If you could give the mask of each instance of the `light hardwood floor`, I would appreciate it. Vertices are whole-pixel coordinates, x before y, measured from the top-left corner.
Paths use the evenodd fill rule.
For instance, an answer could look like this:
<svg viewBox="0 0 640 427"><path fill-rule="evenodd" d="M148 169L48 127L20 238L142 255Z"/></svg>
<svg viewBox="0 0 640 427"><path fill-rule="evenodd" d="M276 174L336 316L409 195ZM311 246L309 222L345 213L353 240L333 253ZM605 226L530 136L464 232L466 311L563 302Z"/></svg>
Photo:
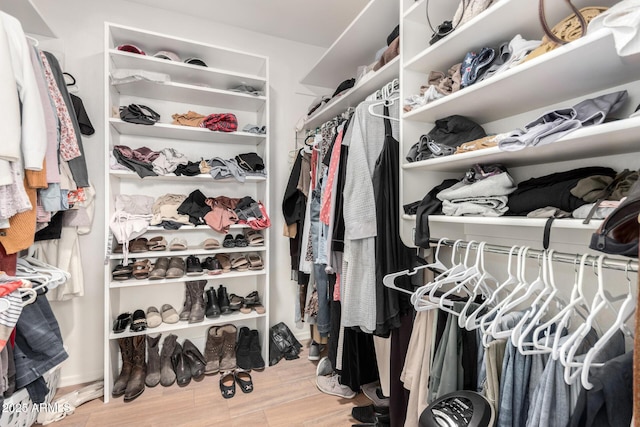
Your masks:
<svg viewBox="0 0 640 427"><path fill-rule="evenodd" d="M315 363L307 359L308 349L305 345L299 359L288 361L283 359L275 366L266 368L263 372L252 372L254 391L246 395L237 388L235 397L225 400L221 395L218 382L219 376L207 376L200 382L192 382L186 387L173 386L166 388L159 385L153 388L147 388L142 395L132 402L124 403L122 398L112 399L107 405L100 399L88 402L76 409L75 413L51 425L57 427L134 426L138 427L157 426L167 427L244 426L274 427L313 426L340 427L349 426L358 421L351 418L351 407L368 405L372 402L360 392L354 399L346 399L324 394L315 387ZM58 396L78 388L68 387L58 391Z"/></svg>

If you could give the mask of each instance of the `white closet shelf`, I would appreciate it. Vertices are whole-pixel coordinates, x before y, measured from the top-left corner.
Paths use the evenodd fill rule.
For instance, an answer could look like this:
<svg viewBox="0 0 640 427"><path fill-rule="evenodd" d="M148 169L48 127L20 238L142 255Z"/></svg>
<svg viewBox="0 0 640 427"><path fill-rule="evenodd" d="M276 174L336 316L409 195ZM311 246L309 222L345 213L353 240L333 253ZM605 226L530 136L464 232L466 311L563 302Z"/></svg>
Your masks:
<svg viewBox="0 0 640 427"><path fill-rule="evenodd" d="M110 176L122 179L127 179L138 180L142 179L152 181L200 181L204 180L213 183L233 183L242 184L242 183L233 178L217 179L213 179L210 174L201 174L193 176L177 176L174 174L155 176L148 176L144 178L140 178L138 174L132 171L118 170L111 170L109 173ZM265 182L267 177L250 176L246 176L246 182L250 183L253 182Z"/></svg>
<svg viewBox="0 0 640 427"><path fill-rule="evenodd" d="M231 89L239 85L244 84L251 86L262 91L267 81L261 76L229 71L179 62L166 60L146 55L141 55L111 48L108 52L115 68L142 69L153 72L164 73L170 75L172 81L197 83L220 89Z"/></svg>
<svg viewBox="0 0 640 427"><path fill-rule="evenodd" d="M150 226L146 229L149 231L166 232L172 233L170 232L196 231L209 231L212 229L207 225L200 225L196 226L192 225L184 225L177 230L166 229L162 227L158 226ZM248 225L244 224L234 224L230 226L230 229L234 229L238 230L243 229L247 229L252 228Z"/></svg>
<svg viewBox="0 0 640 427"><path fill-rule="evenodd" d="M223 280L237 278L244 278L265 275L267 271L263 270L259 270L242 272L234 272L224 273L217 275L212 275L204 274L196 276L183 276L179 278L173 279L150 280L146 279L142 280L133 279L122 281L109 281L109 288L113 289L122 288L133 288L141 286L158 285L165 285L175 283L183 283L188 281L205 280Z"/></svg>
<svg viewBox="0 0 640 427"><path fill-rule="evenodd" d="M257 314L254 310L248 314L239 313L239 312L228 315L223 315L215 319L205 318L203 322L195 323L189 323L186 321L180 321L174 324L169 324L163 323L159 326L155 328L149 328L140 332L131 332L128 327L126 331L117 334L112 332L109 335L109 339L112 340L139 335L173 332L174 331L212 326L254 319L267 316L264 314Z"/></svg>
<svg viewBox="0 0 640 427"><path fill-rule="evenodd" d="M165 123L157 123L153 125L139 125L123 121L118 118L110 118L109 122L114 129L122 135L142 136L146 137L208 142L215 143L227 143L257 145L266 140L266 135L262 134L261 135L245 132L215 132L208 129L185 126L174 125Z"/></svg>
<svg viewBox="0 0 640 427"><path fill-rule="evenodd" d="M544 228L547 218L534 218L507 216L497 217L452 216L440 215L429 215L429 222L437 223L460 224L488 225L495 226L532 227ZM571 229L596 230L601 224L603 220L591 220L589 224L584 225L582 219L563 218L554 220L552 227L555 228ZM416 221L416 215L409 215L403 214L402 219L406 221Z"/></svg>
<svg viewBox="0 0 640 427"><path fill-rule="evenodd" d="M194 109L199 110L194 106L215 107L222 107L231 110L255 112L263 108L266 102L266 97L211 88L174 82L160 83L156 83L144 80L114 86L122 96L130 96L144 98L152 100L158 100L182 103L192 105ZM196 111L206 116L207 112Z"/></svg>
<svg viewBox="0 0 640 427"><path fill-rule="evenodd" d="M543 164L551 161L555 162L637 152L638 146L638 136L640 132L640 117L633 117L579 129L551 144L535 147L527 147L519 151L510 152L501 150L497 147L416 162L403 164L402 169L409 170L413 169L431 171L462 172L478 163L486 164L495 163L500 163L508 167Z"/></svg>
<svg viewBox="0 0 640 427"><path fill-rule="evenodd" d="M174 37L169 37L163 34L110 23L108 23L110 30L110 38L109 49L113 49L122 44L133 44L144 50L147 56L152 56L157 52L163 50L174 52L183 60L193 56L202 59L210 68L228 70L227 73L235 72L259 76L266 76L266 57L233 49L225 48L182 38Z"/></svg>
<svg viewBox="0 0 640 427"><path fill-rule="evenodd" d="M399 10L398 2L386 0L371 0L361 12L335 41L301 81L302 84L331 88L336 88L340 82L350 77L354 77L358 67L368 65L375 61L375 53L386 45L385 38L398 24ZM372 38L372 30L377 34Z"/></svg>
<svg viewBox="0 0 640 427"><path fill-rule="evenodd" d="M186 250L176 251L151 251L136 253L129 253L129 258L143 259L146 258L171 257L186 257L190 255L209 255L209 256L221 253L228 254L241 253L262 252L266 251L266 246L250 246L239 248L226 248L222 247L219 249L211 250L207 250L203 248L191 248ZM124 254L110 254L109 259L117 260L124 259Z"/></svg>
<svg viewBox="0 0 640 427"><path fill-rule="evenodd" d="M306 119L304 125L305 129L312 129L342 113L348 108L356 106L374 92L387 83L398 77L399 73L399 56L394 59L364 80L359 81L356 85L347 92L333 100L316 112L310 117Z"/></svg>
<svg viewBox="0 0 640 427"><path fill-rule="evenodd" d="M19 20L25 33L50 38L56 38L57 36L49 26L32 0L23 0L19 1L3 1L0 5L0 10L4 11Z"/></svg>
<svg viewBox="0 0 640 427"><path fill-rule="evenodd" d="M408 20L414 21L426 24L426 0L417 0L403 12L403 19Z"/></svg>
<svg viewBox="0 0 640 427"><path fill-rule="evenodd" d="M607 29L598 31L517 66L491 78L478 83L404 114L403 119L431 123L441 118L456 114L464 116L480 123L484 123L522 113L617 85L627 83L638 78L638 66L640 55L626 58L619 57L616 52L611 32Z"/></svg>

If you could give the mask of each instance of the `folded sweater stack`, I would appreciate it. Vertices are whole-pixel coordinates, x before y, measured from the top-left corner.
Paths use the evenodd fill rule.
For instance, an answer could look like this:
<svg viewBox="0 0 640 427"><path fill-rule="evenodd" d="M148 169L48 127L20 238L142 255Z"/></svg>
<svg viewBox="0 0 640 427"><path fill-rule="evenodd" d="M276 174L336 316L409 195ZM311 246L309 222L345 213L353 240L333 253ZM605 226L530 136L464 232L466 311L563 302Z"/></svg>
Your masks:
<svg viewBox="0 0 640 427"><path fill-rule="evenodd" d="M516 186L511 176L507 173L503 172L469 184L462 181L438 193L436 197L442 201L442 210L445 215L454 216L486 216L495 217L504 215L508 209L507 207L508 195L516 190Z"/></svg>

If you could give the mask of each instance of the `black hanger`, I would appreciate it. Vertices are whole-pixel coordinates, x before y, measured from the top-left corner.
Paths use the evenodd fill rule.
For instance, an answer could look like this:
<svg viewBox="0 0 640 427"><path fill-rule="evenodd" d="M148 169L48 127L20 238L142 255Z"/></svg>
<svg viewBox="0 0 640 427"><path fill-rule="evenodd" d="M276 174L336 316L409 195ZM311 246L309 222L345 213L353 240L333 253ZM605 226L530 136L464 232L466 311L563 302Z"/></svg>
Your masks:
<svg viewBox="0 0 640 427"><path fill-rule="evenodd" d="M68 86L72 86L76 84L76 80L74 76L67 72L63 72L63 75L68 77L71 78L72 82L70 83L67 82L66 85ZM66 79L65 80L66 82Z"/></svg>

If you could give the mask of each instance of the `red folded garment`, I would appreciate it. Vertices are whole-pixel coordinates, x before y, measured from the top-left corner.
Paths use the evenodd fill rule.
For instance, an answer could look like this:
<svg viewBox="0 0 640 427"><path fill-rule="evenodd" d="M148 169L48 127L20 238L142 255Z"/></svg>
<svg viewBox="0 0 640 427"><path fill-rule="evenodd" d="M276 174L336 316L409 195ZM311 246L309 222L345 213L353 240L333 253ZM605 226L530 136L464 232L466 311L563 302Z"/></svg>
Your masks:
<svg viewBox="0 0 640 427"><path fill-rule="evenodd" d="M222 114L211 114L205 118L200 126L205 127L213 131L229 132L233 132L237 130L238 124L237 119L235 115L231 113L224 113Z"/></svg>

